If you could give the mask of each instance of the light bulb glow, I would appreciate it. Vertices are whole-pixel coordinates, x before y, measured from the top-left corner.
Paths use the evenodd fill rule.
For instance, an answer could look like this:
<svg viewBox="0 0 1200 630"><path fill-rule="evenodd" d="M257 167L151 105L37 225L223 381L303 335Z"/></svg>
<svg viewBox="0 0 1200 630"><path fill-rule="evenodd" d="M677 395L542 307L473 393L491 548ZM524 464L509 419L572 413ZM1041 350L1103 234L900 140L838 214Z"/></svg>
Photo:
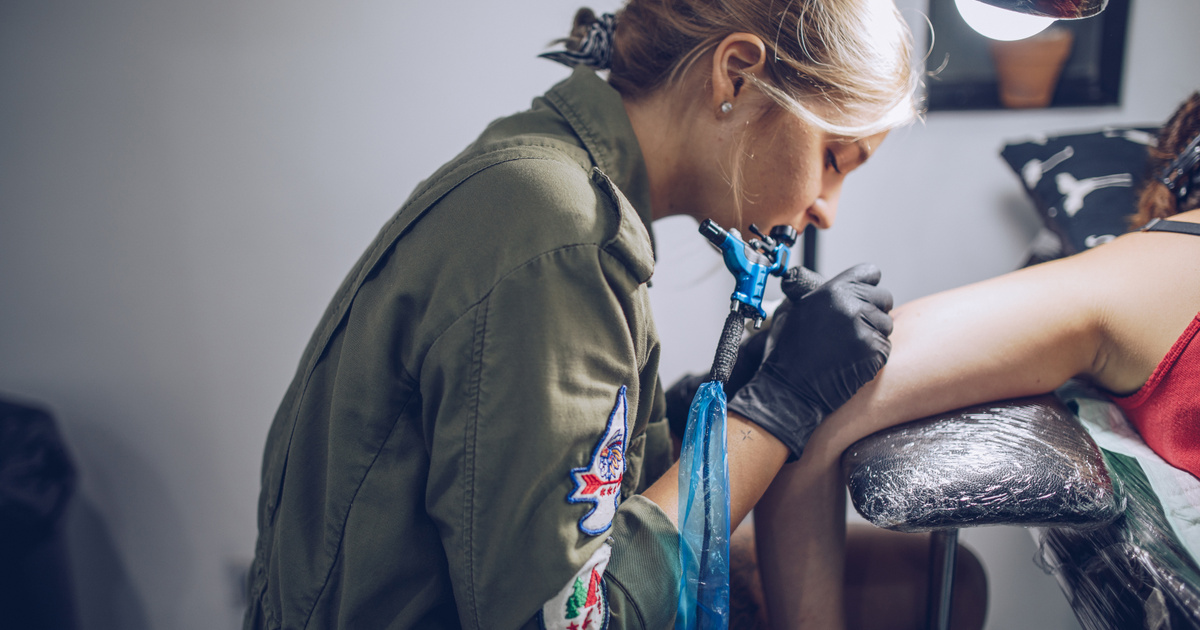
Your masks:
<svg viewBox="0 0 1200 630"><path fill-rule="evenodd" d="M1009 41L1023 39L1030 37L1044 30L1054 22L1054 18L1024 14L999 8L976 0L955 0L958 9L965 22L982 35L996 40Z"/></svg>

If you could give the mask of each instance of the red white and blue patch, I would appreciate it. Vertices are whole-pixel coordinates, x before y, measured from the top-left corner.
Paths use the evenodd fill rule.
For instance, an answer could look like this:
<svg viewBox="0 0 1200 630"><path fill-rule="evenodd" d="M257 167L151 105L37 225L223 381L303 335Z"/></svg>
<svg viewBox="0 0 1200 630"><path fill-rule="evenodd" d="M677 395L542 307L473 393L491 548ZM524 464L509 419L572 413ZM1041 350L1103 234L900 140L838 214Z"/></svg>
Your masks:
<svg viewBox="0 0 1200 630"><path fill-rule="evenodd" d="M626 467L627 417L626 386L622 386L619 390L616 403L609 417L605 432L594 449L590 462L587 466L572 469L570 473L575 487L566 499L570 503L592 503L593 507L579 522L579 529L585 534L596 535L606 532L610 527L620 501L621 484Z"/></svg>
<svg viewBox="0 0 1200 630"><path fill-rule="evenodd" d="M544 605L539 615L542 627L546 630L607 630L611 611L607 599L607 590L603 577L611 555L611 547L605 542L598 549L579 571L557 595Z"/></svg>

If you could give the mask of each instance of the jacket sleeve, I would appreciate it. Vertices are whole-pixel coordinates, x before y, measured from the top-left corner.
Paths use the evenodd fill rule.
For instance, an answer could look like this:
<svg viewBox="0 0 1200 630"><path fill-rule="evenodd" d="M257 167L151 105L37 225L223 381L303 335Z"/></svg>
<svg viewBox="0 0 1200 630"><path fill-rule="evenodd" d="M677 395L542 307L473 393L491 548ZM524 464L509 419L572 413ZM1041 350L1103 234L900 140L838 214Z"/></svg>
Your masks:
<svg viewBox="0 0 1200 630"><path fill-rule="evenodd" d="M654 336L646 291L619 261L598 245L569 244L537 256L503 276L486 296L445 331L432 346L420 373L423 408L431 456L426 502L446 549L460 621L466 628L514 628L527 625L576 630L614 628L664 628L673 621L679 575L677 530L655 504L635 494L640 480L628 468L640 462L655 394L657 359L644 346Z"/></svg>

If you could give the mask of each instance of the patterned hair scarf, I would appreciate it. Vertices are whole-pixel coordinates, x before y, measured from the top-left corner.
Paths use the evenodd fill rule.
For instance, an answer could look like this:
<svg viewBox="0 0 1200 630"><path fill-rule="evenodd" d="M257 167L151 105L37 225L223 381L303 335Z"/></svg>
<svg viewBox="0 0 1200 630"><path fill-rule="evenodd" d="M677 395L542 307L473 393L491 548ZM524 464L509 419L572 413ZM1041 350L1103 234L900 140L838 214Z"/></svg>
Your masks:
<svg viewBox="0 0 1200 630"><path fill-rule="evenodd" d="M1200 185L1200 134L1189 143L1189 145L1160 173L1160 180L1176 197L1178 210L1182 211L1187 198L1195 186Z"/></svg>
<svg viewBox="0 0 1200 630"><path fill-rule="evenodd" d="M580 65L585 65L600 70L609 69L611 64L616 19L615 15L606 13L597 17L596 21L590 24L586 33L576 46L568 40L558 40L567 42L567 50L555 51L540 54L539 57L546 58L573 67Z"/></svg>

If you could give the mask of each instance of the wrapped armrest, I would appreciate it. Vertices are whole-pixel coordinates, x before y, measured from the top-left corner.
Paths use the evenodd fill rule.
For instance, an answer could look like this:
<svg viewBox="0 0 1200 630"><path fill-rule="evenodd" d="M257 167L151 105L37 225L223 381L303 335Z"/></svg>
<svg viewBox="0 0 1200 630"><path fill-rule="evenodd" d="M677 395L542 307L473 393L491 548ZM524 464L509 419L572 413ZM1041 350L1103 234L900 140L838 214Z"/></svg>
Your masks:
<svg viewBox="0 0 1200 630"><path fill-rule="evenodd" d="M1054 396L1043 396L975 406L893 427L859 440L844 453L842 459L852 500L859 514L878 527L907 532L991 525L1097 527L1113 520L1123 511L1123 500L1107 472L1100 451L1074 415Z"/></svg>

